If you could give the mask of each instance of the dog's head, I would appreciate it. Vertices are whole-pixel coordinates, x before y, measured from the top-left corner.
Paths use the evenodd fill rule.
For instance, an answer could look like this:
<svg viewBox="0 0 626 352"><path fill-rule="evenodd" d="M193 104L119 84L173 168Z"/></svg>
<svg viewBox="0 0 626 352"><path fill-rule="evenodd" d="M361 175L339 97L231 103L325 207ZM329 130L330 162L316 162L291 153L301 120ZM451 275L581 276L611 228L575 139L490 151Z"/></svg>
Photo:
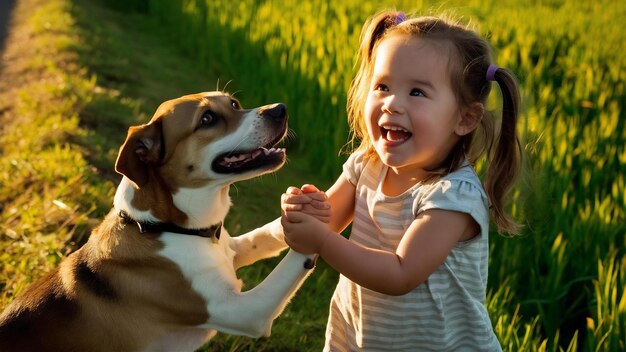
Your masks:
<svg viewBox="0 0 626 352"><path fill-rule="evenodd" d="M151 181L160 183L173 190L180 188L200 188L211 182L227 184L240 180L254 177L280 168L285 163L285 152L283 148L276 149L272 147L285 136L287 129L287 110L283 104L268 105L252 109L243 109L235 98L223 92L206 92L185 96L167 101L161 104L148 124L130 128L125 142L120 150L115 167L116 171L130 179L139 190Z"/></svg>

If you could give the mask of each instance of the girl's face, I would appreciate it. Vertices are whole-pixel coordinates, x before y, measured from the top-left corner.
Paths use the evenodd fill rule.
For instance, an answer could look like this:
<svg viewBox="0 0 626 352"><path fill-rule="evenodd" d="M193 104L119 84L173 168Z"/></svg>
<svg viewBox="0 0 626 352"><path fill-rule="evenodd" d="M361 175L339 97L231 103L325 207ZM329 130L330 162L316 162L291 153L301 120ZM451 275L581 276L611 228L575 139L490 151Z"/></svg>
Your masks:
<svg viewBox="0 0 626 352"><path fill-rule="evenodd" d="M369 136L376 151L383 163L398 173L420 178L426 175L424 170L434 169L444 161L459 138L455 131L461 121L461 115L455 95L452 89L448 72L448 59L443 46L438 46L428 40L402 35L396 35L385 39L379 44L373 70L373 74L365 108L365 117Z"/></svg>

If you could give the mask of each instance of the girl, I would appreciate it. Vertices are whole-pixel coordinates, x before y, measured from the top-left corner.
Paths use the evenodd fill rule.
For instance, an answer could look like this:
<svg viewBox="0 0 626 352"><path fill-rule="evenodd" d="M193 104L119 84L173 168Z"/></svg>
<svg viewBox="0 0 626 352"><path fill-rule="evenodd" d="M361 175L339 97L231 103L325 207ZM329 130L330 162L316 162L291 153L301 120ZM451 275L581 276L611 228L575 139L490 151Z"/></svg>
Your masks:
<svg viewBox="0 0 626 352"><path fill-rule="evenodd" d="M332 298L324 351L424 351L501 350L485 307L488 256L489 208L499 230L515 234L518 226L504 210L506 197L520 168L521 150L516 130L518 115L519 95L514 76L508 71L491 64L489 45L473 31L445 20L429 17L406 19L402 13L384 11L365 24L360 51L361 65L349 91L348 102L349 125L360 144L344 165L342 174L327 193L328 199L312 185L289 189L281 198L282 222L287 244L301 253L317 253L342 275ZM502 92L503 112L497 140L492 117L484 108L493 81L497 82ZM478 157L486 153L488 167L484 189L472 166ZM351 223L352 231L349 240L337 234Z"/></svg>

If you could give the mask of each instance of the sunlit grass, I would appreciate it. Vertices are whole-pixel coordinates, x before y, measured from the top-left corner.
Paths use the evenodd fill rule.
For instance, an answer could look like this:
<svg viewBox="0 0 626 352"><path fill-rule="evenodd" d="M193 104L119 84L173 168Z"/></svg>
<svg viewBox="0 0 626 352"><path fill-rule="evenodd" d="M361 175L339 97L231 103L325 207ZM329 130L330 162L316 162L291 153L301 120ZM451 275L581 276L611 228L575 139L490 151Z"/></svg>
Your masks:
<svg viewBox="0 0 626 352"><path fill-rule="evenodd" d="M626 331L626 241L626 111L626 56L622 49L626 34L619 26L626 13L625 2L530 1L448 1L442 5L433 1L340 1L205 1L201 0L141 1L102 1L151 13L113 12L94 2L83 0L53 0L34 10L28 25L36 30L31 44L41 48L27 65L42 78L28 82L19 92L10 125L0 139L0 263L1 306L29 282L54 266L109 208L117 177L111 166L128 125L146 121L160 101L191 92L215 89L218 79L240 98L246 107L280 101L288 104L291 127L297 136L289 145L291 162L279 174L236 186L232 192L235 205L227 224L234 234L278 217L278 195L287 185L311 182L324 187L340 172L344 157L337 154L347 139L345 96L352 76L360 26L367 16L386 6L422 13L449 11L472 21L494 47L496 62L519 75L524 104L521 127L526 155L525 177L516 188L513 212L525 225L524 236L514 239L492 235L488 306L497 335L506 351L607 351L624 350ZM272 338L256 340L220 334L206 349L236 351L320 350L329 299L337 275L322 264L275 325ZM248 282L258 282L270 271L274 261L241 272ZM495 93L490 103L496 109L498 98Z"/></svg>
<svg viewBox="0 0 626 352"><path fill-rule="evenodd" d="M0 251L1 255L0 284L2 291L0 303L3 307L12 295L22 290L28 282L54 267L69 250L72 237L83 235L94 200L90 200L80 207L75 204L75 195L89 195L97 198L106 193L100 186L89 185L90 171L78 149L70 145L69 140L84 133L79 127L74 108L79 102L70 85L69 74L63 70L58 69L58 63L71 57L69 53L61 54L71 39L73 22L62 10L58 3L50 3L36 9L28 24L33 30L32 44L40 47L39 54L27 59L26 67L41 73L39 79L26 82L17 93L17 100L6 119L11 122L6 126L0 140L2 151L0 158L0 202L2 211L0 215ZM54 35L47 34L52 25L58 30ZM82 91L89 90L87 80Z"/></svg>

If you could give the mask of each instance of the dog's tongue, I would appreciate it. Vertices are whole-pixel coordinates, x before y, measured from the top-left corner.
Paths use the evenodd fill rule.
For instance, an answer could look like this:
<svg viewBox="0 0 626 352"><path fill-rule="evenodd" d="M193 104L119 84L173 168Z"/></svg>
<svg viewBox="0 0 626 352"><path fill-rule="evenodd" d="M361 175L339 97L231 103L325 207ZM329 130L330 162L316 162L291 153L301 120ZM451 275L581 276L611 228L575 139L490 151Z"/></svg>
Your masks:
<svg viewBox="0 0 626 352"><path fill-rule="evenodd" d="M398 141L405 140L409 138L411 134L408 132L403 131L399 130L388 130L387 133L387 140L392 141Z"/></svg>
<svg viewBox="0 0 626 352"><path fill-rule="evenodd" d="M241 154L225 157L222 162L223 164L227 163L244 162L252 158L252 153L243 153Z"/></svg>

